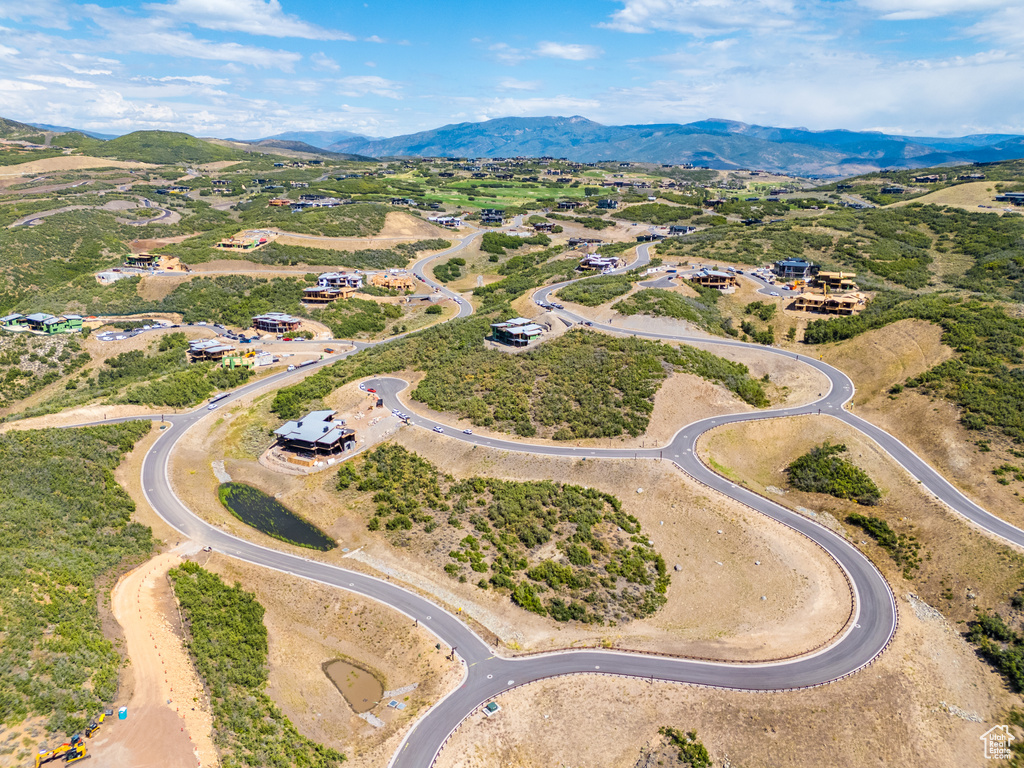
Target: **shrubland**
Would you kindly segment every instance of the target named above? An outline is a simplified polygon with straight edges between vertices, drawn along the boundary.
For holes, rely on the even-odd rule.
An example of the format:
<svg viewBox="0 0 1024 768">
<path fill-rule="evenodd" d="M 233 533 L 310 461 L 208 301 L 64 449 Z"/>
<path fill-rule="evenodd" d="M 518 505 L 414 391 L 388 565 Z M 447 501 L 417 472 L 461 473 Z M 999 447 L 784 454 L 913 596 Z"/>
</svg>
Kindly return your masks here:
<svg viewBox="0 0 1024 768">
<path fill-rule="evenodd" d="M 150 529 L 130 521 L 136 505 L 114 479 L 113 473 L 126 452 L 151 429 L 148 421 L 73 429 L 12 431 L 0 434 L 0 530 L 4 544 L 0 551 L 0 719 L 8 728 L 34 715 L 45 718 L 48 731 L 63 737 L 77 730 L 115 701 L 122 659 L 115 644 L 104 636 L 98 607 L 101 585 L 110 585 L 115 575 L 148 557 L 153 547 Z"/>
<path fill-rule="evenodd" d="M 455 579 L 474 581 L 482 589 L 497 589 L 523 609 L 561 621 L 573 620 L 589 623 L 622 622 L 652 614 L 664 603 L 669 578 L 663 558 L 651 548 L 636 518 L 624 512 L 618 498 L 592 489 L 547 481 L 520 482 L 474 477 L 458 481 L 404 446 L 384 445 L 367 454 L 356 468 L 345 464 L 338 475 L 339 489 L 371 493 L 376 508 L 368 524 L 369 529 L 390 532 L 393 537 L 454 541 L 443 570 Z M 554 543 L 557 558 L 540 554 Z"/>
</svg>

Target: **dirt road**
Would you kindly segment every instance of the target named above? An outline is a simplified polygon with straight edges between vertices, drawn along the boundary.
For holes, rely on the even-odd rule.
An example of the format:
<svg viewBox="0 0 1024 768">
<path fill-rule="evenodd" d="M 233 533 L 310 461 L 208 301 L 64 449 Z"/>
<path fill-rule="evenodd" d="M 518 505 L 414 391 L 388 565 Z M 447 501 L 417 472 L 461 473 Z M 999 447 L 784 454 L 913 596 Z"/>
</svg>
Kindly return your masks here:
<svg viewBox="0 0 1024 768">
<path fill-rule="evenodd" d="M 125 647 L 130 663 L 124 688 L 130 691 L 127 720 L 109 718 L 95 740 L 90 741 L 90 752 L 109 768 L 190 768 L 216 766 L 220 763 L 212 739 L 212 720 L 204 691 L 179 636 L 179 616 L 166 575 L 170 568 L 181 562 L 182 547 L 154 558 L 122 577 L 112 592 L 112 609 L 125 634 Z"/>
</svg>

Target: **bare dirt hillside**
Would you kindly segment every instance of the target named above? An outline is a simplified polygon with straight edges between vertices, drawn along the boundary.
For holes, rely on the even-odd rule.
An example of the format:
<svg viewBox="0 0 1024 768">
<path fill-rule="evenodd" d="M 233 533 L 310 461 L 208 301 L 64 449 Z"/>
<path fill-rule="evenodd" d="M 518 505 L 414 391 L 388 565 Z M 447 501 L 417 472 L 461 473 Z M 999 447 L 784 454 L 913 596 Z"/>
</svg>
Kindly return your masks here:
<svg viewBox="0 0 1024 768">
<path fill-rule="evenodd" d="M 958 768 L 988 765 L 979 736 L 1002 721 L 1005 711 L 1015 700 L 949 626 L 918 603 L 917 608 L 900 595 L 901 627 L 890 649 L 870 667 L 838 683 L 802 692 L 753 694 L 598 676 L 577 676 L 535 683 L 497 698 L 502 710 L 490 719 L 477 712 L 464 723 L 440 755 L 437 768 L 466 768 L 571 766 L 575 768 L 636 768 L 646 746 L 657 742 L 659 726 L 671 726 L 684 732 L 693 729 L 709 751 L 714 766 L 743 766 L 747 768 L 820 768 L 824 766 L 904 766 L 908 768 Z"/>
<path fill-rule="evenodd" d="M 151 164 L 138 162 L 121 161 L 107 158 L 98 158 L 82 156 L 63 156 L 36 160 L 3 168 L 0 177 L 15 176 L 73 170 L 80 170 L 93 168 L 108 167 L 132 169 L 143 169 L 156 167 Z"/>
<path fill-rule="evenodd" d="M 992 471 L 1003 463 L 1019 464 L 1020 460 L 1008 452 L 1016 449 L 1007 438 L 998 435 L 968 431 L 959 423 L 959 409 L 947 399 L 935 398 L 907 389 L 897 395 L 889 395 L 889 388 L 938 364 L 952 355 L 952 351 L 940 343 L 941 329 L 923 321 L 905 320 L 836 344 L 826 346 L 822 351 L 824 360 L 843 370 L 853 379 L 857 392 L 854 401 L 854 413 L 885 429 L 900 439 L 963 492 L 989 511 L 1019 526 L 1024 526 L 1024 486 L 1016 482 L 1002 486 Z"/>
<path fill-rule="evenodd" d="M 448 649 L 436 650 L 436 638 L 402 615 L 378 603 L 340 590 L 246 564 L 220 555 L 201 555 L 197 560 L 230 583 L 239 582 L 247 590 L 254 592 L 266 612 L 263 620 L 268 630 L 270 676 L 268 692 L 303 735 L 346 753 L 346 763 L 361 768 L 374 768 L 386 764 L 405 732 L 424 710 L 461 681 L 461 665 L 444 659 Z M 324 671 L 323 664 L 336 659 L 344 659 L 376 677 L 386 693 L 416 685 L 414 689 L 390 695 L 368 711 L 385 722 L 379 729 L 358 717 Z M 405 704 L 404 711 L 386 707 L 391 697 Z"/>
<path fill-rule="evenodd" d="M 899 201 L 888 207 L 900 207 L 912 204 L 951 206 L 973 212 L 996 213 L 1002 215 L 1004 204 L 995 203 L 994 198 L 996 194 L 995 182 L 981 181 L 954 185 L 911 200 Z"/>
<path fill-rule="evenodd" d="M 843 423 L 826 415 L 791 418 L 718 427 L 702 437 L 697 448 L 702 458 L 730 479 L 851 536 L 882 570 L 896 591 L 915 591 L 952 621 L 972 621 L 976 610 L 1005 605 L 1024 580 L 1024 557 L 1008 546 L 980 532 L 921 489 L 920 485 L 875 443 Z M 796 458 L 827 441 L 847 446 L 846 458 L 867 473 L 883 492 L 879 505 L 870 507 L 822 494 L 800 492 L 789 486 L 785 468 Z M 883 518 L 897 534 L 915 537 L 920 547 L 920 567 L 910 569 L 907 576 L 891 555 L 874 544 L 862 530 L 842 524 L 851 512 Z"/>
</svg>

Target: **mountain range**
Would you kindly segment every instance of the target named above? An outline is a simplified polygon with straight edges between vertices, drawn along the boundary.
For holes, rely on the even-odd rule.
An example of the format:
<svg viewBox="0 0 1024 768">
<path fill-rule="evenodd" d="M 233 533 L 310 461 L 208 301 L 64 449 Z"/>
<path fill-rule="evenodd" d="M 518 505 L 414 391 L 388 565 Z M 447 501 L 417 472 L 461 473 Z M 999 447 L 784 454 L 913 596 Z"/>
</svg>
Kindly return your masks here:
<svg viewBox="0 0 1024 768">
<path fill-rule="evenodd" d="M 751 168 L 807 176 L 851 176 L 887 168 L 919 168 L 1024 158 L 1024 136 L 1012 134 L 982 134 L 951 138 L 902 136 L 875 132 L 768 127 L 714 118 L 693 123 L 607 126 L 580 116 L 566 117 L 512 117 L 447 125 L 432 130 L 386 138 L 373 138 L 346 131 L 291 131 L 259 139 L 218 141 L 265 148 L 317 153 L 331 153 L 344 159 L 432 156 L 477 158 L 528 156 L 554 156 L 582 162 L 623 161 L 678 165 L 687 163 L 719 169 Z M 61 133 L 73 130 L 42 124 L 33 125 L 0 119 L 0 137 L 16 138 L 43 129 Z M 111 139 L 110 134 L 86 133 L 97 139 Z"/>
<path fill-rule="evenodd" d="M 721 169 L 754 168 L 803 175 L 847 176 L 888 168 L 911 168 L 1024 158 L 1024 135 L 988 134 L 951 138 L 911 137 L 872 132 L 840 130 L 814 131 L 803 128 L 776 128 L 715 119 L 685 124 L 606 126 L 580 116 L 567 117 L 501 118 L 481 122 L 452 124 L 428 131 L 388 138 L 348 137 L 322 147 L 331 151 L 380 157 L 401 156 L 446 156 L 477 157 L 554 156 L 582 162 L 627 161 L 669 164 L 689 163 Z M 309 144 L 316 144 L 315 137 L 308 133 Z"/>
</svg>

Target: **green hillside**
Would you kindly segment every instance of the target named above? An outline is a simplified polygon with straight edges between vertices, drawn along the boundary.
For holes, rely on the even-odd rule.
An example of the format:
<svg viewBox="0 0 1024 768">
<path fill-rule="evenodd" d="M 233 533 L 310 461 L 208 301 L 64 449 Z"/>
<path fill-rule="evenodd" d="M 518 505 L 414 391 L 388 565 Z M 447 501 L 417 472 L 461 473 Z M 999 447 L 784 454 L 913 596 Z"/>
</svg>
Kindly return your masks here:
<svg viewBox="0 0 1024 768">
<path fill-rule="evenodd" d="M 32 126 L 0 117 L 0 138 L 5 139 L 35 139 L 40 137 L 40 130 Z"/>
<path fill-rule="evenodd" d="M 162 131 L 138 131 L 108 141 L 98 142 L 93 146 L 84 141 L 83 153 L 98 157 L 109 157 L 121 160 L 166 164 L 186 162 L 191 163 L 203 163 L 224 160 L 239 159 L 245 157 L 243 153 L 210 144 L 185 133 Z"/>
</svg>

